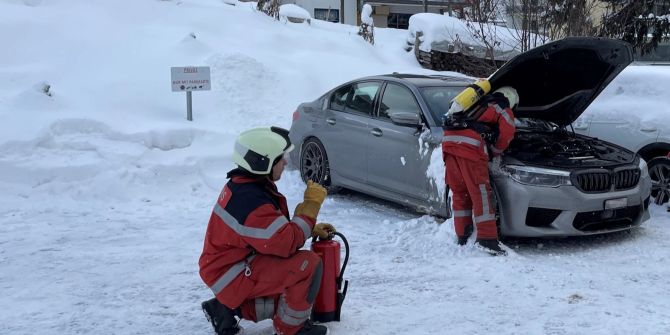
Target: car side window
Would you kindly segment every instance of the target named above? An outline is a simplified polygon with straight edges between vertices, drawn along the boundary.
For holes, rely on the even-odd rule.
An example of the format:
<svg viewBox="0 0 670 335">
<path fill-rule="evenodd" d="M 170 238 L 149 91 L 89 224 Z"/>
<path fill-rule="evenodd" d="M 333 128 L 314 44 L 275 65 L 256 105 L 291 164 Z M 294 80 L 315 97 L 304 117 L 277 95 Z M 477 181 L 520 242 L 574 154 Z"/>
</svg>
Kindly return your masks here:
<svg viewBox="0 0 670 335">
<path fill-rule="evenodd" d="M 379 82 L 363 82 L 359 83 L 353 84 L 352 96 L 347 102 L 345 111 L 349 112 L 366 114 L 370 116 L 373 110 L 375 97 L 381 85 Z"/>
<path fill-rule="evenodd" d="M 418 114 L 416 115 L 421 115 L 420 107 L 417 103 L 413 93 L 405 87 L 392 83 L 388 83 L 384 91 L 379 110 L 379 117 L 390 119 L 389 113 L 396 112 L 404 112 Z"/>
<path fill-rule="evenodd" d="M 347 85 L 337 90 L 331 95 L 330 100 L 330 109 L 343 112 L 345 109 L 346 103 L 350 95 L 352 89 L 352 85 Z"/>
</svg>

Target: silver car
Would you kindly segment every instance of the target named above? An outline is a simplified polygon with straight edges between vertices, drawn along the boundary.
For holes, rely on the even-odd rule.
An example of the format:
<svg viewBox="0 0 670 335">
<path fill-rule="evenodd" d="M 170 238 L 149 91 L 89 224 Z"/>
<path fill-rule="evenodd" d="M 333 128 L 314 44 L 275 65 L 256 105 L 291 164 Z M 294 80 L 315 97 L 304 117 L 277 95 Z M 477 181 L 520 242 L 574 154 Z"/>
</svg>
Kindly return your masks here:
<svg viewBox="0 0 670 335">
<path fill-rule="evenodd" d="M 581 134 L 605 140 L 616 144 L 638 153 L 647 162 L 650 176 L 652 181 L 652 198 L 655 203 L 660 205 L 670 201 L 670 125 L 649 124 L 641 123 L 634 124 L 622 119 L 606 118 L 600 115 L 595 116 L 590 115 L 587 117 L 581 116 L 574 124 L 575 131 Z"/>
<path fill-rule="evenodd" d="M 500 234 L 511 236 L 565 236 L 594 234 L 631 229 L 649 218 L 648 208 L 651 184 L 646 165 L 634 152 L 608 142 L 576 134 L 568 128 L 612 79 L 632 61 L 632 50 L 628 44 L 614 40 L 590 38 L 567 38 L 531 50 L 515 57 L 489 78 L 493 88 L 509 85 L 516 88 L 520 96 L 520 105 L 516 108 L 517 130 L 514 140 L 498 164 L 492 164 L 492 176 Z M 391 74 L 357 79 L 338 86 L 314 101 L 301 104 L 294 113 L 290 137 L 299 149 L 291 153 L 291 163 L 299 169 L 303 179 L 315 180 L 333 190 L 344 187 L 409 206 L 424 212 L 445 217 L 451 216 L 447 194 L 427 171 L 439 164 L 443 117 L 452 98 L 472 81 L 456 77 Z"/>
</svg>

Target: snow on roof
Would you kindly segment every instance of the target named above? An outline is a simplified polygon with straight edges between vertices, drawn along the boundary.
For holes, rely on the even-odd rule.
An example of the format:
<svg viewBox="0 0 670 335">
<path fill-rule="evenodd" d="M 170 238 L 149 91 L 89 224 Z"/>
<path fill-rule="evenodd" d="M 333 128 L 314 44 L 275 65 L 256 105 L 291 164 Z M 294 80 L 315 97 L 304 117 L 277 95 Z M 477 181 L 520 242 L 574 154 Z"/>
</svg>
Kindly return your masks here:
<svg viewBox="0 0 670 335">
<path fill-rule="evenodd" d="M 301 7 L 297 5 L 293 4 L 285 4 L 280 6 L 279 11 L 279 15 L 283 17 L 290 17 L 302 19 L 310 19 L 311 17 L 308 11 Z"/>
<path fill-rule="evenodd" d="M 420 49 L 427 52 L 433 49 L 450 52 L 461 51 L 465 50 L 447 50 L 447 45 L 462 44 L 478 49 L 483 49 L 485 46 L 481 39 L 476 38 L 473 33 L 473 29 L 468 27 L 468 21 L 449 16 L 431 13 L 419 13 L 411 16 L 409 23 L 409 42 L 413 44 L 417 32 L 421 32 L 422 36 L 419 38 L 421 42 Z M 506 57 L 499 57 L 505 59 L 514 55 L 520 51 L 520 44 L 519 37 L 522 35 L 520 30 L 512 29 L 502 26 L 498 26 L 491 23 L 487 24 L 485 22 L 483 30 L 487 33 L 493 34 L 500 43 L 496 47 L 496 58 L 506 54 Z M 475 30 L 478 30 L 480 23 L 475 22 L 471 22 Z M 544 42 L 548 41 L 546 38 Z"/>
</svg>

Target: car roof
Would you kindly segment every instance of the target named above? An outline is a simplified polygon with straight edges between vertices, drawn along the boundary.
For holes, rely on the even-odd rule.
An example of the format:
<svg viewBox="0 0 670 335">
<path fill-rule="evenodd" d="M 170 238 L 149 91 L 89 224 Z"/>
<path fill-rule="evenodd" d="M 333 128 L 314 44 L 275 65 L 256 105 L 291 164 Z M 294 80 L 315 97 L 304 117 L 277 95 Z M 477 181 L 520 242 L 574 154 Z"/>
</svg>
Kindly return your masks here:
<svg viewBox="0 0 670 335">
<path fill-rule="evenodd" d="M 473 79 L 467 77 L 463 77 L 442 75 L 425 75 L 413 74 L 393 73 L 382 75 L 372 76 L 361 78 L 355 81 L 366 80 L 384 80 L 409 83 L 417 87 L 442 86 L 464 86 L 473 82 Z"/>
</svg>

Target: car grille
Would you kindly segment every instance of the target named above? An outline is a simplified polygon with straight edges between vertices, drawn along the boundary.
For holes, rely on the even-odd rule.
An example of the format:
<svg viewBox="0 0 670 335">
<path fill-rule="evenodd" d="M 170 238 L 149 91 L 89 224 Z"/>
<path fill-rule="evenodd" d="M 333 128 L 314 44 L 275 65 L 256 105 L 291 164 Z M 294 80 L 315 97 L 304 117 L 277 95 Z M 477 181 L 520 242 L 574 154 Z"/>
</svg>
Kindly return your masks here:
<svg viewBox="0 0 670 335">
<path fill-rule="evenodd" d="M 573 227 L 578 230 L 587 232 L 607 230 L 615 230 L 633 226 L 636 222 L 643 209 L 643 205 L 637 205 L 616 209 L 604 210 L 578 213 L 573 221 Z"/>
<path fill-rule="evenodd" d="M 574 173 L 572 177 L 573 184 L 586 193 L 593 193 L 606 192 L 614 190 L 623 190 L 632 188 L 636 186 L 640 179 L 640 169 L 636 167 L 632 168 L 620 168 L 612 171 L 603 169 L 597 169 L 581 171 Z"/>
</svg>

